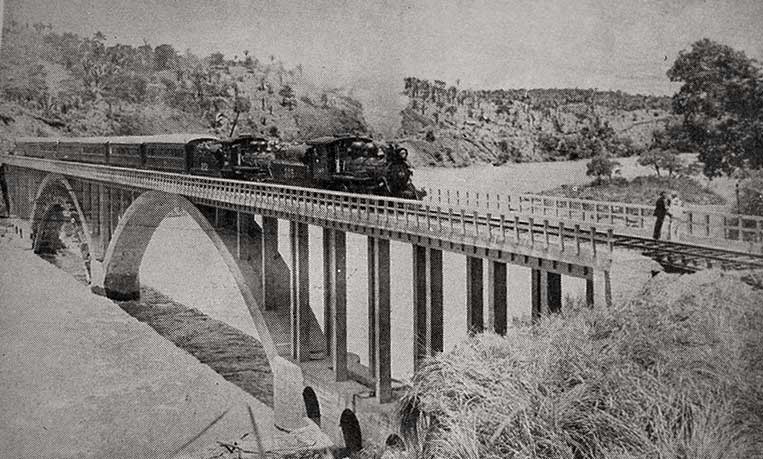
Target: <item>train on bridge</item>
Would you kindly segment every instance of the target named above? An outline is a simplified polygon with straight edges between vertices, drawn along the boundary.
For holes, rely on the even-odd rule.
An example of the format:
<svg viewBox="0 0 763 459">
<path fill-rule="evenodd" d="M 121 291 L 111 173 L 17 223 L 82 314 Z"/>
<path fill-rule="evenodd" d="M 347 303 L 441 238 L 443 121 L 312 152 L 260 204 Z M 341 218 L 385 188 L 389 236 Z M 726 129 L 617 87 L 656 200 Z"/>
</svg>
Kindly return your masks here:
<svg viewBox="0 0 763 459">
<path fill-rule="evenodd" d="M 393 144 L 379 145 L 368 137 L 347 135 L 322 137 L 312 140 L 301 146 L 281 147 L 265 138 L 248 135 L 223 140 L 211 135 L 183 134 L 149 136 L 62 138 L 18 138 L 14 154 L 40 158 L 198 175 L 264 182 L 412 199 L 421 199 L 424 193 L 413 186 L 411 178 L 413 170 L 407 160 L 407 151 Z"/>
</svg>

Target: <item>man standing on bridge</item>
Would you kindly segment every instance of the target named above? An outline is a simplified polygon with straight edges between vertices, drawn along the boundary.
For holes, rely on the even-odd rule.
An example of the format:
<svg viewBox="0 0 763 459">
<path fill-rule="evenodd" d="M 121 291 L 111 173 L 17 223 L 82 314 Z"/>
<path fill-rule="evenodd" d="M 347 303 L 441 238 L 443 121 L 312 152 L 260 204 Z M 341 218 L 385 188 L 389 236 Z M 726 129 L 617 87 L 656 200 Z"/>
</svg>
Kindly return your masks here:
<svg viewBox="0 0 763 459">
<path fill-rule="evenodd" d="M 665 197 L 665 192 L 661 190 L 659 197 L 656 202 L 656 206 L 653 214 L 656 218 L 654 230 L 653 235 L 653 239 L 658 240 L 660 237 L 664 220 L 667 214 L 669 215 L 668 209 L 669 201 L 667 204 Z"/>
</svg>

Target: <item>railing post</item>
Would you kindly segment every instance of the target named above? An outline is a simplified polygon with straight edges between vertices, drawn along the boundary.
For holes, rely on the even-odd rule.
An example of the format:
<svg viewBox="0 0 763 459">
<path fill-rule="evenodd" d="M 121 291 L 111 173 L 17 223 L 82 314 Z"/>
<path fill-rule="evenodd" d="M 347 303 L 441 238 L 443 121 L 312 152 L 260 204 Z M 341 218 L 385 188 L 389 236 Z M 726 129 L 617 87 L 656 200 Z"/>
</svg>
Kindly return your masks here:
<svg viewBox="0 0 763 459">
<path fill-rule="evenodd" d="M 487 225 L 488 239 L 489 241 L 492 240 L 492 234 L 491 213 L 488 212 L 487 215 L 487 221 L 486 219 Z"/>
<path fill-rule="evenodd" d="M 607 243 L 609 253 L 613 252 L 614 237 L 614 233 L 612 228 L 607 229 Z"/>
<path fill-rule="evenodd" d="M 519 225 L 520 221 L 519 220 L 519 216 L 515 214 L 514 217 L 514 226 L 515 240 L 518 244 L 520 241 L 520 232 Z"/>
<path fill-rule="evenodd" d="M 474 226 L 475 236 L 478 236 L 479 234 L 478 223 L 478 213 L 475 209 L 475 211 L 473 211 L 473 220 Z"/>
<path fill-rule="evenodd" d="M 564 234 L 565 228 L 564 223 L 563 221 L 559 221 L 558 226 L 559 239 L 561 251 L 564 252 L 565 248 L 565 243 Z"/>
<path fill-rule="evenodd" d="M 580 225 L 575 223 L 574 228 L 574 241 L 576 248 L 576 255 L 580 255 L 581 251 L 580 234 Z"/>
<path fill-rule="evenodd" d="M 505 215 L 501 213 L 500 218 L 500 224 L 501 240 L 504 241 L 506 240 L 506 234 L 505 236 L 506 228 Z"/>
<path fill-rule="evenodd" d="M 449 211 L 448 216 L 450 232 L 452 234 L 454 231 L 453 211 L 452 207 L 449 207 Z"/>
<path fill-rule="evenodd" d="M 534 247 L 534 241 L 535 243 L 534 236 L 534 222 L 533 217 L 529 217 L 528 220 L 528 227 L 530 239 L 530 243 L 531 247 Z"/>
<path fill-rule="evenodd" d="M 710 237 L 710 216 L 711 215 L 707 214 L 705 216 L 705 221 L 706 237 Z"/>
<path fill-rule="evenodd" d="M 689 235 L 693 235 L 693 213 L 694 212 L 691 211 L 687 212 L 687 220 L 688 218 L 687 225 L 687 230 Z"/>
<path fill-rule="evenodd" d="M 462 207 L 460 210 L 461 223 L 462 231 L 462 235 L 465 236 L 466 234 L 466 228 L 465 215 L 465 211 Z"/>
<path fill-rule="evenodd" d="M 544 227 L 543 232 L 544 230 L 545 247 L 548 248 L 550 244 L 549 227 L 549 223 L 547 219 L 544 219 Z"/>
<path fill-rule="evenodd" d="M 596 255 L 596 242 L 595 240 L 596 230 L 594 226 L 591 226 L 590 231 L 590 239 L 592 251 L 594 256 Z"/>
<path fill-rule="evenodd" d="M 428 203 L 425 207 L 425 213 L 426 211 L 425 219 L 426 227 L 427 231 L 429 231 L 431 227 L 431 226 L 430 205 Z"/>
</svg>

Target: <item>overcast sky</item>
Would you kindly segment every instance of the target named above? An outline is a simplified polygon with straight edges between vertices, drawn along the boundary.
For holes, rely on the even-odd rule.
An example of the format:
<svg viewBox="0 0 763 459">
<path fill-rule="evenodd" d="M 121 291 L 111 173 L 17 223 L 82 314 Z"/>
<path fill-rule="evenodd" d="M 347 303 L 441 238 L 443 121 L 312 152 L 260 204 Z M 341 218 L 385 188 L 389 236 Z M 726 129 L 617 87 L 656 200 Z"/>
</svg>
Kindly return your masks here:
<svg viewBox="0 0 763 459">
<path fill-rule="evenodd" d="M 273 54 L 290 66 L 302 63 L 308 72 L 332 85 L 344 85 L 364 79 L 369 81 L 396 80 L 407 74 L 453 82 L 459 78 L 462 87 L 591 87 L 668 95 L 675 90 L 664 75 L 680 50 L 704 36 L 743 50 L 756 59 L 763 59 L 763 0 L 732 0 L 718 1 L 684 0 L 667 1 L 653 0 L 442 0 L 438 1 L 252 0 L 5 0 L 6 14 L 24 22 L 50 22 L 59 30 L 71 30 L 88 36 L 100 29 L 113 41 L 140 45 L 144 39 L 154 46 L 167 42 L 179 50 L 205 54 L 218 50 L 230 57 L 247 49 L 261 59 Z"/>
</svg>

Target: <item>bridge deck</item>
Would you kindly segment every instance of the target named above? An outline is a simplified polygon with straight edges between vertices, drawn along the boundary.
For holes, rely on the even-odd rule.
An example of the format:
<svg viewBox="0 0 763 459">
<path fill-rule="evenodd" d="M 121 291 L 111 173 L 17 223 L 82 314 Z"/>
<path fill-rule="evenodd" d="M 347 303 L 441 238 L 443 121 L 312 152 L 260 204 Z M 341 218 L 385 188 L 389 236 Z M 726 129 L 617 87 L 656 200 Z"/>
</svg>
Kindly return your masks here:
<svg viewBox="0 0 763 459">
<path fill-rule="evenodd" d="M 273 215 L 305 222 L 340 227 L 345 230 L 395 239 L 488 257 L 513 256 L 548 259 L 567 264 L 568 272 L 574 276 L 572 265 L 599 269 L 608 266 L 613 248 L 636 250 L 662 263 L 688 270 L 698 270 L 713 266 L 728 269 L 763 268 L 763 255 L 736 248 L 723 247 L 722 241 L 707 238 L 701 242 L 656 241 L 619 226 L 577 220 L 573 218 L 530 214 L 512 211 L 510 205 L 490 204 L 485 208 L 459 206 L 461 203 L 423 202 L 376 196 L 370 196 L 206 177 L 23 157 L 0 155 L 0 161 L 6 164 L 140 189 L 152 189 L 186 196 L 193 199 L 239 210 L 254 209 Z M 576 273 L 581 277 L 587 277 L 588 273 Z"/>
</svg>

